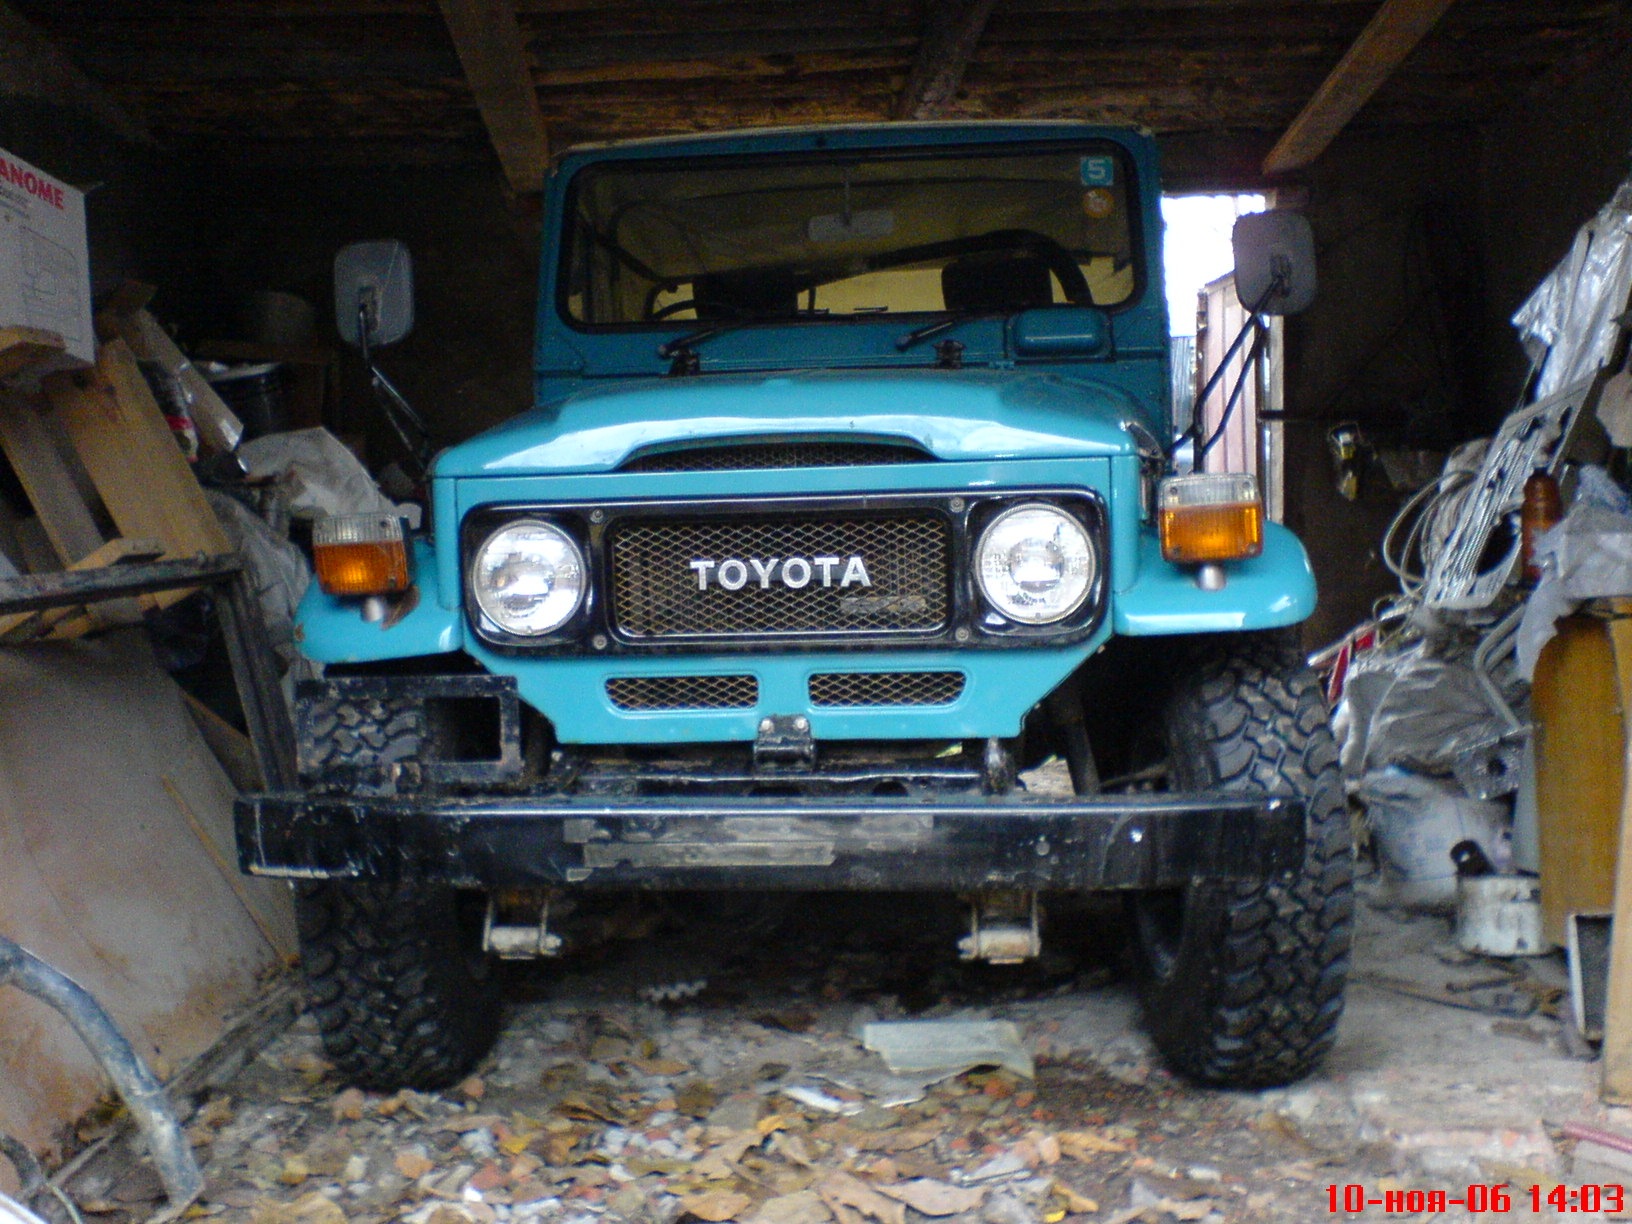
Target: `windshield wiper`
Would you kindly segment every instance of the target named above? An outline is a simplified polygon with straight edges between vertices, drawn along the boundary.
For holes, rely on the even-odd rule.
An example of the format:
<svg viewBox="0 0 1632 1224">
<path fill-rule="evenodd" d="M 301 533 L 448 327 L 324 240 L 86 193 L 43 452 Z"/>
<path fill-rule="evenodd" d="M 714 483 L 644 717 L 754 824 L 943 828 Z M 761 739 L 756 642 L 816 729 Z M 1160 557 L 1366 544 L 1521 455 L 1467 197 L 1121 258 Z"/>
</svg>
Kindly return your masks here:
<svg viewBox="0 0 1632 1224">
<path fill-rule="evenodd" d="M 904 334 L 895 341 L 896 350 L 903 352 L 932 337 L 938 335 L 964 323 L 984 318 L 1006 318 L 1014 312 L 986 308 L 958 312 Z"/>
</svg>

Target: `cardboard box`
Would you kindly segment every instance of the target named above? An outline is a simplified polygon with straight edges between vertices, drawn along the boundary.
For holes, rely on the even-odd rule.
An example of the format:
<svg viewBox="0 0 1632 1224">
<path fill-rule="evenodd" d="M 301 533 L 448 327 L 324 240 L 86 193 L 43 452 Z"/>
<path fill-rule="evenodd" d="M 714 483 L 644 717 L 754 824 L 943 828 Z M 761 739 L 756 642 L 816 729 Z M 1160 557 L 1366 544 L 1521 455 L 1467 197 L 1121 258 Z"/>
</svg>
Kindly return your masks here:
<svg viewBox="0 0 1632 1224">
<path fill-rule="evenodd" d="M 84 194 L 0 148 L 0 327 L 19 325 L 47 330 L 63 336 L 69 355 L 87 364 L 95 360 L 84 202 Z"/>
</svg>

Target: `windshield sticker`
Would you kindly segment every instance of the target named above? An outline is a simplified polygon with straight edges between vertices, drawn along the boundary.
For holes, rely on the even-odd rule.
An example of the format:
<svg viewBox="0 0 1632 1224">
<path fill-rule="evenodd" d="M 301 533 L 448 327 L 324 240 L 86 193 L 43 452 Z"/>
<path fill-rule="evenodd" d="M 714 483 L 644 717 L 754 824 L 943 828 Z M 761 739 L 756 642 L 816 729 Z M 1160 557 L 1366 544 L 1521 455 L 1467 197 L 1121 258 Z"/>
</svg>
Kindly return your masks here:
<svg viewBox="0 0 1632 1224">
<path fill-rule="evenodd" d="M 1114 213 L 1116 206 L 1115 198 L 1111 192 L 1103 188 L 1095 188 L 1084 193 L 1082 202 L 1084 211 L 1089 218 L 1096 220 L 1102 220 L 1109 217 Z"/>
<path fill-rule="evenodd" d="M 1109 187 L 1115 185 L 1115 160 L 1113 156 L 1100 155 L 1096 156 L 1084 156 L 1080 162 L 1080 175 L 1082 185 L 1086 187 Z"/>
</svg>

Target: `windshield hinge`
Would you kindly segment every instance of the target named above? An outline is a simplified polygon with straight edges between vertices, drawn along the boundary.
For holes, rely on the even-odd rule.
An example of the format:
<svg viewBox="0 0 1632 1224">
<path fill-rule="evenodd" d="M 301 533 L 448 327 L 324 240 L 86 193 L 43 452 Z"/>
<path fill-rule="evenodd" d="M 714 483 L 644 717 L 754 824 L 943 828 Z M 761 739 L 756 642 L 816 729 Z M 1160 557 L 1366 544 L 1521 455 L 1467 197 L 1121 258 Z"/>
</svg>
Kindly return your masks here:
<svg viewBox="0 0 1632 1224">
<path fill-rule="evenodd" d="M 963 355 L 965 351 L 965 345 L 961 342 L 954 339 L 947 339 L 939 342 L 935 345 L 936 360 L 935 364 L 937 368 L 948 369 L 961 369 L 963 365 Z"/>
<path fill-rule="evenodd" d="M 677 376 L 696 375 L 700 373 L 700 358 L 697 352 L 689 347 L 680 347 L 672 351 L 672 359 L 668 372 L 669 376 Z"/>
</svg>

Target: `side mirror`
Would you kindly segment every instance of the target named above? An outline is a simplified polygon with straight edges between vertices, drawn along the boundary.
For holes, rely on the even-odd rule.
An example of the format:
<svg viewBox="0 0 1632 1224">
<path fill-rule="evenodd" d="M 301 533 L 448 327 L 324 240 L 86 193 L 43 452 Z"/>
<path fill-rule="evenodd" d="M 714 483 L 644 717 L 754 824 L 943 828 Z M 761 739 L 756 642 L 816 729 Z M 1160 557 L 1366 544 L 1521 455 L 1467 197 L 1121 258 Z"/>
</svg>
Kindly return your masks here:
<svg viewBox="0 0 1632 1224">
<path fill-rule="evenodd" d="M 367 349 L 397 342 L 412 330 L 414 319 L 412 261 L 406 246 L 397 240 L 353 243 L 341 249 L 335 257 L 334 270 L 336 323 L 341 336 L 347 343 Z"/>
<path fill-rule="evenodd" d="M 1279 210 L 1241 216 L 1235 223 L 1232 239 L 1235 263 L 1236 292 L 1243 306 L 1268 315 L 1286 315 L 1300 312 L 1311 304 L 1316 294 L 1316 272 L 1312 229 L 1303 214 Z"/>
</svg>

